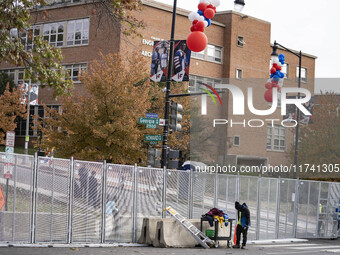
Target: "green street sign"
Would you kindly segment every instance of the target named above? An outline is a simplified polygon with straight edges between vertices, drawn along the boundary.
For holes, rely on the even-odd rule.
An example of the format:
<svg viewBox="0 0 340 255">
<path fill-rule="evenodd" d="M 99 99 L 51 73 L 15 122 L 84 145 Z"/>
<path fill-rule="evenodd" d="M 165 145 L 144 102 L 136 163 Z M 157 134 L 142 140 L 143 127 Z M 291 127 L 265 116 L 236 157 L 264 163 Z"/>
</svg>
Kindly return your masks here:
<svg viewBox="0 0 340 255">
<path fill-rule="evenodd" d="M 152 124 L 148 124 L 147 123 L 146 128 L 151 128 L 156 129 L 157 127 L 157 125 Z"/>
<path fill-rule="evenodd" d="M 145 141 L 162 141 L 162 135 L 145 135 Z"/>
<path fill-rule="evenodd" d="M 138 121 L 139 124 L 154 125 L 159 125 L 159 119 L 147 118 L 140 117 Z"/>
<path fill-rule="evenodd" d="M 158 143 L 158 141 L 150 141 L 149 144 L 152 145 L 157 145 Z"/>
</svg>

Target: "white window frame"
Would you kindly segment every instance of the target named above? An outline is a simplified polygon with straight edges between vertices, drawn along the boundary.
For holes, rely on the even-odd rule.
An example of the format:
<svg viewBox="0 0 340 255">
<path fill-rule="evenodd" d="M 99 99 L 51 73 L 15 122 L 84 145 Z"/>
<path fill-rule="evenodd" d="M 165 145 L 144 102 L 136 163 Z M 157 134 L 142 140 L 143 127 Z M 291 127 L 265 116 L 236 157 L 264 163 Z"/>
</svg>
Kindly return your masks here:
<svg viewBox="0 0 340 255">
<path fill-rule="evenodd" d="M 77 63 L 73 64 L 70 64 L 64 65 L 65 70 L 68 72 L 69 72 L 69 79 L 73 80 L 74 83 L 80 83 L 79 76 L 79 75 L 82 71 L 86 71 L 87 69 L 87 63 Z M 74 76 L 74 72 L 77 71 L 78 71 L 78 75 L 76 76 Z M 77 69 L 79 70 L 76 70 Z"/>
<path fill-rule="evenodd" d="M 267 140 L 266 147 L 268 151 L 286 152 L 286 146 L 287 145 L 286 140 L 286 136 L 287 132 L 286 128 L 279 125 L 268 125 L 267 128 Z M 275 141 L 277 140 L 278 141 L 278 145 L 275 145 Z M 285 142 L 284 143 L 284 145 L 281 145 L 281 141 Z M 282 133 L 283 131 L 283 135 Z"/>
<path fill-rule="evenodd" d="M 236 69 L 235 78 L 238 80 L 242 80 L 243 78 L 243 70 L 239 68 Z M 238 75 L 241 74 L 241 76 Z"/>
<path fill-rule="evenodd" d="M 244 39 L 244 37 L 242 36 L 238 36 L 237 41 L 237 46 L 243 48 L 245 44 Z"/>
<path fill-rule="evenodd" d="M 234 135 L 233 140 L 233 145 L 236 146 L 240 146 L 240 136 L 238 135 Z M 239 144 L 235 143 L 235 139 L 238 138 L 238 143 Z"/>
<path fill-rule="evenodd" d="M 25 48 L 25 50 L 28 50 L 33 49 L 33 42 L 35 37 L 41 35 L 41 25 L 36 25 L 32 26 L 26 31 L 19 32 L 19 37 L 21 41 Z M 38 34 L 35 33 L 38 31 Z M 15 31 L 14 29 L 13 31 Z"/>
<path fill-rule="evenodd" d="M 89 43 L 89 39 L 90 19 L 88 18 L 83 18 L 85 19 L 69 20 L 67 23 L 66 43 L 66 46 L 71 46 L 88 45 Z M 81 26 L 80 30 L 81 31 L 77 31 L 77 24 L 82 24 L 79 26 Z M 80 34 L 80 39 L 76 39 L 76 34 L 79 32 Z M 84 34 L 87 34 L 87 38 L 84 39 Z M 87 23 L 87 27 L 83 28 L 85 23 Z M 71 29 L 72 25 L 74 27 Z"/>
<path fill-rule="evenodd" d="M 189 93 L 198 92 L 202 92 L 202 90 L 198 89 L 202 86 L 198 83 L 201 82 L 206 83 L 214 88 L 216 84 L 221 84 L 222 81 L 219 79 L 194 75 L 190 75 L 189 84 Z"/>
<path fill-rule="evenodd" d="M 8 76 L 13 79 L 14 83 L 18 85 L 19 83 L 24 81 L 25 75 L 25 70 L 24 68 L 21 68 L 17 69 L 1 69 L 0 72 L 8 73 L 7 74 Z"/>
<path fill-rule="evenodd" d="M 44 38 L 44 40 L 48 41 L 50 44 L 51 45 L 58 47 L 60 47 L 64 46 L 64 42 L 66 29 L 66 23 L 68 22 L 55 22 L 53 23 L 49 23 L 43 24 L 43 26 L 42 30 L 43 30 L 42 34 Z M 55 33 L 52 33 L 51 28 L 53 26 L 57 27 L 56 28 Z M 63 27 L 63 31 L 61 32 L 59 32 L 59 26 L 62 25 Z M 55 36 L 55 40 L 53 43 L 51 40 L 52 36 Z M 58 40 L 58 38 L 61 34 L 62 38 L 62 41 Z M 48 31 L 48 32 L 46 35 L 45 32 Z M 46 29 L 49 28 L 48 30 Z M 49 38 L 46 38 L 47 37 Z"/>
<path fill-rule="evenodd" d="M 224 51 L 223 47 L 216 45 L 208 44 L 206 48 L 203 51 L 199 52 L 191 52 L 191 58 L 196 59 L 204 60 L 204 61 L 216 63 L 221 64 L 223 64 L 223 57 Z M 216 54 L 213 55 L 215 56 L 209 55 L 208 54 L 208 50 L 209 46 L 210 48 L 214 47 L 214 53 L 216 53 L 216 49 L 221 52 L 220 55 L 221 55 L 220 59 L 221 59 L 220 61 L 216 61 L 216 57 L 218 59 L 220 58 L 216 56 Z M 210 59 L 212 58 L 215 58 L 215 60 Z"/>
<path fill-rule="evenodd" d="M 301 82 L 305 83 L 307 82 L 307 78 L 308 70 L 306 67 L 301 67 Z M 299 66 L 296 66 L 296 78 L 298 81 L 299 75 Z M 305 77 L 303 76 L 303 72 L 304 74 L 305 72 Z M 302 71 L 304 70 L 304 72 Z"/>
</svg>

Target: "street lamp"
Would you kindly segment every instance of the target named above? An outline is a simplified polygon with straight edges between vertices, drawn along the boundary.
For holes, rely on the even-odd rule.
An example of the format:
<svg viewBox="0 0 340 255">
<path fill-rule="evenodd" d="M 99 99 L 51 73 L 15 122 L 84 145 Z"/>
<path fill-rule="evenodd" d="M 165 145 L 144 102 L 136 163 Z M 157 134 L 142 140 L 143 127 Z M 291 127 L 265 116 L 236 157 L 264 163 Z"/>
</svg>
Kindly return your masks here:
<svg viewBox="0 0 340 255">
<path fill-rule="evenodd" d="M 301 66 L 302 58 L 302 54 L 301 50 L 297 55 L 297 53 L 292 51 L 285 47 L 275 41 L 273 47 L 273 51 L 271 55 L 271 60 L 274 61 L 278 60 L 278 55 L 277 51 L 278 47 L 279 46 L 285 50 L 291 53 L 299 58 L 299 69 L 298 84 L 298 88 L 302 87 L 301 86 L 301 76 L 302 64 Z M 300 112 L 298 108 L 297 109 L 297 115 L 296 119 L 297 123 L 295 133 L 295 145 L 294 160 L 294 164 L 297 170 L 298 158 L 298 142 L 299 132 Z M 294 171 L 294 178 L 296 178 L 296 171 Z M 300 93 L 298 93 L 298 100 L 300 97 Z"/>
<path fill-rule="evenodd" d="M 238 12 L 242 12 L 243 8 L 244 8 L 245 4 L 244 0 L 235 0 L 234 3 L 234 10 Z"/>
</svg>

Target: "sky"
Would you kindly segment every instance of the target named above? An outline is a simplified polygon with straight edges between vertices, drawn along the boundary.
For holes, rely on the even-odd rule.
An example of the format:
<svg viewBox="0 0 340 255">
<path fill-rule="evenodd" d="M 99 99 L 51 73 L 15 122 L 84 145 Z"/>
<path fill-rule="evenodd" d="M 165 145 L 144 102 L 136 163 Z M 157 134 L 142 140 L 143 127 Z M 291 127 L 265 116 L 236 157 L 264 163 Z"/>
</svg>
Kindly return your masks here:
<svg viewBox="0 0 340 255">
<path fill-rule="evenodd" d="M 286 47 L 317 56 L 315 78 L 340 78 L 340 0 L 285 0 L 281 1 L 267 0 L 245 0 L 246 5 L 241 13 L 271 22 L 271 43 L 275 40 Z M 197 11 L 197 6 L 200 0 L 177 0 L 177 7 L 192 11 Z M 234 0 L 221 0 L 221 4 L 216 11 L 233 10 Z M 166 4 L 173 5 L 173 0 L 155 0 Z M 331 87 L 335 91 L 340 93 L 340 81 L 339 85 L 335 87 L 334 82 Z"/>
</svg>

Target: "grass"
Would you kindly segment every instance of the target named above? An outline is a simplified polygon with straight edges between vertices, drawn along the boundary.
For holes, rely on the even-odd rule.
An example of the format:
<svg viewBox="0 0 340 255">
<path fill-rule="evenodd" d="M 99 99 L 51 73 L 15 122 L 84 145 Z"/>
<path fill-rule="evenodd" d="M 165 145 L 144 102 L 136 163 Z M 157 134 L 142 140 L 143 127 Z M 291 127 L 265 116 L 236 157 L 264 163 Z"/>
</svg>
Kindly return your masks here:
<svg viewBox="0 0 340 255">
<path fill-rule="evenodd" d="M 25 148 L 23 147 L 15 147 L 14 149 L 14 153 L 19 154 L 25 154 Z M 33 148 L 28 148 L 28 154 L 30 155 L 34 155 L 35 152 L 38 151 L 37 149 Z M 0 145 L 0 152 L 5 152 L 5 148 L 7 148 L 3 145 Z"/>
</svg>

